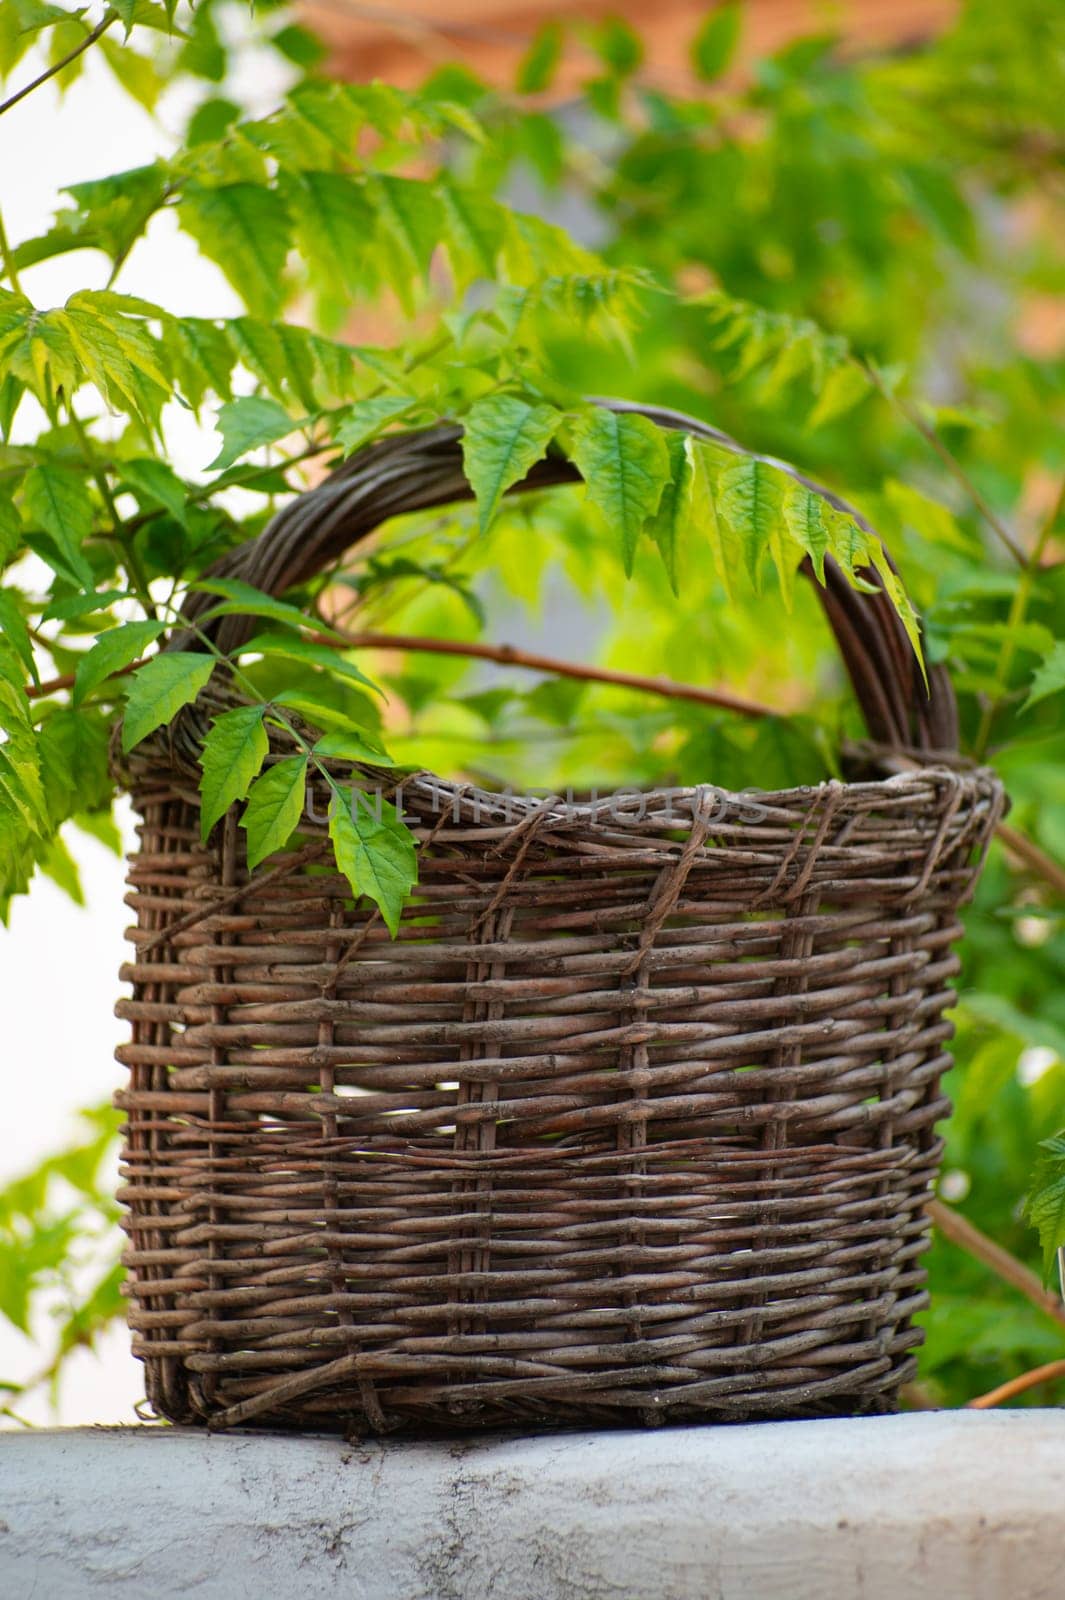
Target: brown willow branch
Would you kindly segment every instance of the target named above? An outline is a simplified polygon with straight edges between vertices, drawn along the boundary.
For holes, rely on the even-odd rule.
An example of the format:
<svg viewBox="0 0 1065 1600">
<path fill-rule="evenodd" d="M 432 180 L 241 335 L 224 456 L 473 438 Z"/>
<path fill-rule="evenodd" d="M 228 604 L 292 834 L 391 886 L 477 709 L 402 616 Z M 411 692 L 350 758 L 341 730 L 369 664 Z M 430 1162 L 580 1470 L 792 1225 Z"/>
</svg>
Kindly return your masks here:
<svg viewBox="0 0 1065 1600">
<path fill-rule="evenodd" d="M 24 691 L 28 699 L 33 700 L 72 687 L 75 681 L 75 673 L 66 673 L 36 685 L 30 684 L 24 686 Z M 110 675 L 114 677 L 123 677 L 134 672 L 152 658 L 140 658 Z"/>
<path fill-rule="evenodd" d="M 497 663 L 693 702 L 756 717 L 781 715 L 775 708 L 722 691 L 711 690 L 658 677 L 648 677 L 587 666 L 520 650 L 512 646 L 483 644 L 372 632 L 338 632 L 340 637 L 318 633 L 311 634 L 315 642 L 334 648 L 373 648 L 452 655 L 488 660 Z M 1065 869 L 1012 826 L 999 822 L 995 832 L 1007 849 L 1039 875 L 1048 885 L 1065 897 Z M 28 699 L 33 700 L 73 687 L 74 674 L 70 673 L 23 687 Z M 124 676 L 136 671 L 149 657 L 134 661 L 113 676 Z"/>
<path fill-rule="evenodd" d="M 1044 1364 L 1025 1373 L 966 1403 L 965 1409 L 990 1409 L 1042 1383 L 1065 1378 L 1065 1358 Z"/>
<path fill-rule="evenodd" d="M 374 632 L 341 633 L 339 640 L 323 634 L 313 635 L 315 642 L 337 648 L 373 648 L 469 657 L 580 680 L 600 683 L 666 697 L 704 704 L 754 717 L 779 716 L 781 712 L 765 704 L 720 690 L 712 690 L 664 678 L 639 675 L 592 667 L 522 650 L 506 644 L 496 645 Z"/>
<path fill-rule="evenodd" d="M 932 1199 L 925 1210 L 941 1234 L 952 1243 L 963 1249 L 1022 1294 L 1038 1309 L 1065 1328 L 1065 1307 L 1059 1298 L 1045 1289 L 1035 1273 L 955 1210 L 937 1199 Z"/>
<path fill-rule="evenodd" d="M 1065 869 L 1044 852 L 1038 845 L 1010 825 L 1000 822 L 996 830 L 997 835 L 1006 849 L 1037 874 L 1065 898 Z"/>
<path fill-rule="evenodd" d="M 66 55 L 46 69 L 37 77 L 0 104 L 0 115 L 10 110 L 35 90 L 62 71 L 88 49 L 119 19 L 114 11 L 109 10 L 95 28 Z"/>
</svg>

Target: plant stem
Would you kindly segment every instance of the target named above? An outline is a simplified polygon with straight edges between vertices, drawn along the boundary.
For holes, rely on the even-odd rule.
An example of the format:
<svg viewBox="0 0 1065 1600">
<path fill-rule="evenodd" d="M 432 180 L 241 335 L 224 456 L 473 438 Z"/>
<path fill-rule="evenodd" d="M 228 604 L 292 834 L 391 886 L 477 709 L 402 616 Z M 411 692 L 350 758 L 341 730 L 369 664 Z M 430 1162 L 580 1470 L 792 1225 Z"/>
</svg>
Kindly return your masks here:
<svg viewBox="0 0 1065 1600">
<path fill-rule="evenodd" d="M 4 225 L 2 215 L 0 215 L 0 262 L 11 286 L 15 293 L 21 294 L 22 292 L 17 270 Z"/>
<path fill-rule="evenodd" d="M 1065 1328 L 1065 1307 L 1059 1299 L 1044 1288 L 1036 1274 L 1009 1252 L 990 1238 L 952 1207 L 935 1198 L 927 1204 L 926 1211 L 942 1235 L 978 1260 L 1004 1281 L 1020 1292 L 1038 1309 Z"/>
<path fill-rule="evenodd" d="M 1065 898 L 1065 869 L 1025 835 L 1012 826 L 1005 823 L 999 823 L 996 830 L 997 835 L 1006 849 L 1017 857 L 1061 895 Z"/>
<path fill-rule="evenodd" d="M 1013 595 L 995 677 L 995 686 L 983 713 L 974 748 L 977 759 L 982 759 L 989 743 L 995 717 L 1000 709 L 1008 675 L 1016 650 L 1016 633 L 1025 621 L 1033 590 L 1047 544 L 1065 505 L 1065 479 L 1063 479 L 1049 514 L 1042 524 Z"/>
<path fill-rule="evenodd" d="M 686 700 L 756 717 L 777 716 L 782 714 L 770 706 L 729 693 L 676 682 L 665 678 L 645 676 L 592 667 L 526 651 L 507 645 L 496 645 L 374 632 L 341 633 L 340 640 L 323 635 L 314 635 L 314 641 L 335 648 L 372 648 L 451 655 L 480 659 L 570 678 L 600 683 L 675 699 Z"/>
<path fill-rule="evenodd" d="M 1065 1359 L 1050 1362 L 1035 1368 L 966 1403 L 965 1409 L 987 1409 L 992 1408 L 1042 1383 L 1065 1378 Z"/>
<path fill-rule="evenodd" d="M 65 56 L 51 65 L 33 80 L 0 104 L 0 116 L 10 110 L 35 90 L 62 71 L 95 43 L 118 19 L 117 13 L 109 9 L 101 20 L 82 41 Z"/>
<path fill-rule="evenodd" d="M 935 430 L 924 419 L 919 412 L 887 385 L 874 364 L 856 356 L 856 362 L 881 394 L 893 405 L 934 451 L 1020 566 L 1025 568 L 1026 558 L 1024 552 L 1005 525 Z"/>
<path fill-rule="evenodd" d="M 67 414 L 77 435 L 93 478 L 112 522 L 111 538 L 120 546 L 131 585 L 147 617 L 154 620 L 157 614 L 145 574 L 133 545 L 133 540 L 118 512 L 114 497 L 105 472 L 96 459 L 82 421 L 75 412 L 72 399 L 66 402 Z"/>
</svg>

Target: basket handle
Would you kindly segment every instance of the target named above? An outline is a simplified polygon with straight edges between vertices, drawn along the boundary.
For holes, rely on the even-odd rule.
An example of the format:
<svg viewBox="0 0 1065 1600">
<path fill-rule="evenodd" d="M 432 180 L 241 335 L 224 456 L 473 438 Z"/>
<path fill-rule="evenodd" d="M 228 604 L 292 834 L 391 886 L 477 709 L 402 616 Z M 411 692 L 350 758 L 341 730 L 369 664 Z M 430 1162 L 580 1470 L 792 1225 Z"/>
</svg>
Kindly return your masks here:
<svg viewBox="0 0 1065 1600">
<path fill-rule="evenodd" d="M 471 499 L 473 493 L 463 471 L 460 425 L 449 424 L 390 435 L 357 451 L 320 484 L 281 508 L 257 538 L 229 553 L 209 569 L 208 576 L 238 578 L 275 597 L 315 576 L 390 517 Z M 825 587 L 816 587 L 873 742 L 907 753 L 955 755 L 958 747 L 957 704 L 949 677 L 943 665 L 930 665 L 926 692 L 914 652 L 877 572 L 862 571 L 876 592 L 854 590 L 830 556 L 825 563 Z M 671 410 L 614 400 L 596 402 L 618 412 L 636 412 L 666 429 L 677 429 L 750 457 L 731 437 L 700 421 Z M 511 493 L 581 481 L 576 467 L 561 454 L 545 457 Z M 872 533 L 869 523 L 841 498 L 784 462 L 766 456 L 752 456 L 786 473 Z M 230 615 L 207 625 L 217 645 L 227 652 L 248 641 L 255 625 L 253 619 Z M 190 622 L 215 603 L 212 596 L 200 593 L 190 596 L 184 612 Z M 195 639 L 179 632 L 169 638 L 166 648 L 195 648 Z M 809 559 L 802 570 L 812 577 Z"/>
</svg>

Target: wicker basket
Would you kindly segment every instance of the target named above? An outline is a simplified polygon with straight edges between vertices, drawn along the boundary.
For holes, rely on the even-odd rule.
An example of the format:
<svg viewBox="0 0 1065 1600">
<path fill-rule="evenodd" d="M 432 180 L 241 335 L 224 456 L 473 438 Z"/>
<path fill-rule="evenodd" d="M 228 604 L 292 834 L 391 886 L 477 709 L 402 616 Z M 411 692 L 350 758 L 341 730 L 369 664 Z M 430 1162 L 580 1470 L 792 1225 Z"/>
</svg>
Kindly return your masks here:
<svg viewBox="0 0 1065 1600">
<path fill-rule="evenodd" d="M 248 875 L 234 813 L 199 843 L 196 758 L 209 706 L 199 703 L 123 769 L 144 823 L 130 873 L 133 996 L 117 1008 L 129 1021 L 125 1186 L 131 1328 L 154 1408 L 174 1421 L 377 1430 L 656 1422 L 886 1411 L 914 1369 L 928 1200 L 937 1162 L 957 923 L 1003 801 L 994 776 L 953 763 L 955 700 L 941 670 L 927 697 L 886 595 L 857 593 L 830 569 L 824 603 L 875 741 L 898 754 L 857 780 L 750 797 L 704 786 L 581 804 L 513 799 L 421 774 L 404 784 L 403 804 L 421 842 L 420 885 L 395 942 L 334 871 L 324 824 L 327 797 L 311 790 L 299 848 Z M 468 498 L 456 427 L 391 437 L 365 449 L 219 568 L 278 594 L 316 572 L 389 515 Z M 525 487 L 575 478 L 562 458 L 542 462 Z M 232 616 L 212 625 L 228 648 L 253 624 Z M 663 425 L 711 431 L 667 412 L 645 411 Z M 371 791 L 381 776 L 357 769 L 354 779 Z"/>
</svg>

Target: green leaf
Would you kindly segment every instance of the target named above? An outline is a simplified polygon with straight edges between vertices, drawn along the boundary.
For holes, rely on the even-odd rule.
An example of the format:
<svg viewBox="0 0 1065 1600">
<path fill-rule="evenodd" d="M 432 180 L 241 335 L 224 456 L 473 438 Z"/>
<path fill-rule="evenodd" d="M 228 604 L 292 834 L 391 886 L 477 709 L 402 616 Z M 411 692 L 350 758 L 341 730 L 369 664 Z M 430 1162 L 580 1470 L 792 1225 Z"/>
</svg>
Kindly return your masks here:
<svg viewBox="0 0 1065 1600">
<path fill-rule="evenodd" d="M 792 538 L 810 557 L 819 583 L 825 584 L 824 562 L 826 554 L 831 550 L 830 509 L 824 499 L 793 479 L 784 488 L 782 507 L 784 518 Z"/>
<path fill-rule="evenodd" d="M 439 201 L 426 181 L 387 175 L 374 178 L 370 192 L 376 203 L 380 226 L 386 246 L 396 247 L 407 267 L 406 273 L 397 261 L 391 283 L 408 313 L 414 308 L 409 288 L 411 275 L 425 279 L 433 253 L 441 239 L 443 219 Z"/>
<path fill-rule="evenodd" d="M 219 616 L 234 615 L 265 618 L 295 629 L 313 628 L 317 632 L 342 637 L 324 621 L 308 615 L 292 604 L 276 598 L 239 579 L 218 579 L 201 580 L 189 586 L 191 592 L 201 592 L 223 596 L 223 603 L 212 607 L 198 619 L 200 624 Z"/>
<path fill-rule="evenodd" d="M 391 422 L 406 414 L 420 402 L 415 397 L 400 395 L 380 395 L 356 402 L 343 413 L 334 433 L 335 442 L 342 447 L 346 456 L 374 438 Z"/>
<path fill-rule="evenodd" d="M 158 70 L 152 57 L 133 50 L 128 43 L 122 43 L 105 37 L 98 40 L 98 47 L 120 85 L 131 97 L 149 113 L 153 112 L 166 82 Z"/>
<path fill-rule="evenodd" d="M 6 588 L 0 588 L 0 635 L 9 642 L 18 655 L 35 685 L 39 680 L 31 641 L 24 618 L 16 597 L 17 592 Z"/>
<path fill-rule="evenodd" d="M 327 760 L 336 760 L 388 767 L 396 766 L 396 762 L 367 730 L 353 728 L 343 732 L 328 733 L 318 740 L 313 749 L 314 756 Z"/>
<path fill-rule="evenodd" d="M 446 174 L 439 179 L 436 191 L 443 205 L 448 226 L 447 247 L 457 282 L 462 286 L 481 278 L 493 280 L 497 271 L 497 261 L 505 238 L 505 213 L 494 199 L 468 187 L 459 186 Z"/>
<path fill-rule="evenodd" d="M 789 568 L 782 546 L 781 533 L 784 523 L 780 475 L 765 463 L 754 458 L 744 457 L 721 469 L 715 488 L 715 502 L 720 521 L 728 527 L 744 555 L 746 567 L 755 586 L 759 588 L 763 558 L 768 553 L 772 554 L 780 573 L 782 585 L 789 581 L 798 560 L 792 561 Z"/>
<path fill-rule="evenodd" d="M 209 470 L 223 470 L 250 451 L 275 442 L 293 433 L 299 426 L 278 402 L 268 397 L 255 395 L 234 399 L 223 404 L 218 413 L 218 428 L 223 438 L 223 444 L 217 456 L 209 465 Z"/>
<path fill-rule="evenodd" d="M 173 470 L 164 462 L 152 457 L 127 459 L 121 463 L 121 483 L 129 486 L 141 500 L 166 510 L 183 526 L 186 522 L 186 486 Z"/>
<path fill-rule="evenodd" d="M 590 33 L 590 44 L 613 74 L 619 77 L 627 77 L 637 70 L 643 58 L 643 45 L 636 33 L 620 18 L 608 17 Z"/>
<path fill-rule="evenodd" d="M 540 28 L 528 50 L 522 58 L 517 69 L 516 88 L 519 94 L 540 94 L 549 88 L 555 76 L 561 55 L 563 31 L 559 22 L 551 21 Z"/>
<path fill-rule="evenodd" d="M 741 6 L 737 3 L 726 3 L 718 6 L 706 16 L 691 45 L 691 58 L 696 75 L 702 82 L 713 82 L 730 66 L 737 48 L 741 29 Z"/>
<path fill-rule="evenodd" d="M 121 671 L 140 656 L 146 646 L 157 638 L 164 630 L 165 624 L 157 621 L 143 620 L 124 623 L 99 635 L 93 647 L 80 658 L 76 671 L 72 699 L 75 706 L 79 705 L 90 692 L 115 673 Z"/>
<path fill-rule="evenodd" d="M 637 541 L 647 522 L 656 512 L 665 486 L 670 477 L 670 456 L 661 430 L 643 416 L 614 412 L 593 406 L 573 425 L 572 457 L 587 485 L 588 494 L 620 538 L 625 574 L 631 575 Z"/>
<path fill-rule="evenodd" d="M 126 590 L 111 589 L 106 591 L 75 595 L 51 602 L 42 613 L 42 621 L 57 620 L 74 620 L 93 613 L 105 611 L 116 601 L 131 598 Z"/>
<path fill-rule="evenodd" d="M 291 239 L 291 218 L 282 197 L 265 187 L 250 183 L 237 183 L 211 188 L 191 183 L 185 190 L 178 210 L 179 220 L 209 258 L 217 264 L 253 313 L 271 317 L 279 308 L 283 299 L 283 274 Z"/>
<path fill-rule="evenodd" d="M 835 367 L 826 378 L 815 403 L 808 416 L 807 425 L 812 428 L 820 427 L 844 414 L 868 396 L 871 391 L 870 381 L 861 366 L 856 362 L 846 362 Z"/>
<path fill-rule="evenodd" d="M 253 869 L 264 859 L 284 847 L 298 826 L 303 815 L 308 757 L 294 756 L 282 759 L 258 777 L 250 787 L 247 804 L 240 825 L 247 831 L 247 857 L 249 869 Z"/>
<path fill-rule="evenodd" d="M 348 880 L 355 896 L 366 895 L 377 904 L 392 936 L 396 936 L 403 906 L 411 888 L 417 880 L 417 858 L 413 837 L 399 819 L 394 806 L 380 796 L 370 798 L 354 790 L 349 801 L 336 794 L 330 807 L 329 828 L 338 866 Z"/>
<path fill-rule="evenodd" d="M 670 461 L 670 478 L 664 487 L 658 509 L 650 523 L 649 531 L 658 547 L 674 594 L 679 594 L 678 579 L 678 558 L 681 542 L 692 521 L 694 461 L 694 441 L 677 429 L 665 435 Z"/>
<path fill-rule="evenodd" d="M 1058 1250 L 1065 1246 L 1065 1132 L 1040 1143 L 1040 1153 L 1025 1210 L 1026 1219 L 1038 1232 L 1043 1250 L 1045 1278 L 1049 1279 Z"/>
<path fill-rule="evenodd" d="M 77 864 L 61 835 L 57 834 L 50 842 L 39 863 L 40 870 L 64 892 L 76 904 L 83 907 L 86 903 Z"/>
<path fill-rule="evenodd" d="M 213 656 L 200 653 L 175 651 L 159 653 L 134 673 L 128 691 L 122 734 L 123 751 L 128 752 L 161 725 L 168 724 L 181 707 L 193 701 L 211 677 L 216 662 Z"/>
<path fill-rule="evenodd" d="M 244 798 L 261 768 L 269 749 L 269 740 L 262 722 L 266 708 L 263 704 L 236 708 L 217 717 L 208 732 L 201 757 L 203 775 L 201 783 L 201 833 L 205 841 L 215 824 L 236 801 Z"/>
<path fill-rule="evenodd" d="M 239 647 L 238 654 L 260 654 L 311 663 L 331 673 L 368 687 L 381 694 L 381 690 L 339 651 L 296 635 L 267 632 L 259 635 Z"/>
<path fill-rule="evenodd" d="M 1034 675 L 1030 691 L 1022 710 L 1026 710 L 1040 701 L 1065 689 L 1065 641 L 1057 641 L 1049 654 Z"/>
<path fill-rule="evenodd" d="M 94 587 L 92 571 L 81 552 L 80 545 L 93 531 L 94 511 L 83 477 L 71 470 L 50 465 L 39 465 L 27 472 L 24 487 L 24 506 L 27 516 L 45 532 L 49 541 L 41 552 L 57 572 L 73 580 L 78 587 L 89 589 Z"/>
<path fill-rule="evenodd" d="M 305 171 L 287 175 L 284 192 L 294 219 L 296 240 L 304 260 L 330 283 L 353 296 L 366 287 L 367 244 L 373 233 L 374 212 L 361 185 L 348 176 L 331 172 Z"/>
<path fill-rule="evenodd" d="M 465 417 L 462 443 L 464 470 L 477 499 L 481 533 L 486 533 L 505 491 L 526 477 L 531 468 L 542 458 L 561 421 L 560 413 L 548 405 L 531 405 L 513 395 L 495 394 L 476 402 Z"/>
</svg>

